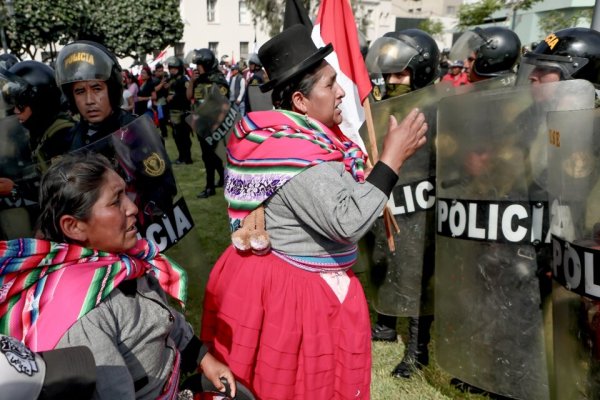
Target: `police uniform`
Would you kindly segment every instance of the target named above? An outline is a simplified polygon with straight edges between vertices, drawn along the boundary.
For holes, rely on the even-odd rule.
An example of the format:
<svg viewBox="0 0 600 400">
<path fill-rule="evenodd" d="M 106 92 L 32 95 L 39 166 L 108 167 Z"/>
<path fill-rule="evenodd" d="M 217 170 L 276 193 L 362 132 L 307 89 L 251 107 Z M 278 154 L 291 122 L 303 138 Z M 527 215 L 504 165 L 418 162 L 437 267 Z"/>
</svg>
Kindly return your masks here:
<svg viewBox="0 0 600 400">
<path fill-rule="evenodd" d="M 186 96 L 187 85 L 190 84 L 185 75 L 176 75 L 169 78 L 169 96 L 172 96 L 168 102 L 170 120 L 173 126 L 173 135 L 178 152 L 178 158 L 176 162 L 190 164 L 192 163 L 191 152 L 191 127 L 186 123 L 185 118 L 189 112 L 190 104 Z"/>
<path fill-rule="evenodd" d="M 216 154 L 215 150 L 219 143 L 218 141 L 210 144 L 200 136 L 202 132 L 196 131 L 202 152 L 202 157 L 206 170 L 206 189 L 197 196 L 201 198 L 204 198 L 214 194 L 216 186 L 223 186 L 224 180 L 224 170 L 223 163 L 219 156 Z M 223 74 L 214 70 L 206 74 L 201 75 L 193 84 L 193 96 L 194 96 L 192 108 L 196 109 L 205 102 L 213 85 L 217 85 L 219 91 L 225 98 L 229 99 L 229 87 Z M 215 183 L 215 172 L 219 173 L 219 181 L 217 185 Z M 210 127 L 205 128 L 210 130 Z"/>
</svg>

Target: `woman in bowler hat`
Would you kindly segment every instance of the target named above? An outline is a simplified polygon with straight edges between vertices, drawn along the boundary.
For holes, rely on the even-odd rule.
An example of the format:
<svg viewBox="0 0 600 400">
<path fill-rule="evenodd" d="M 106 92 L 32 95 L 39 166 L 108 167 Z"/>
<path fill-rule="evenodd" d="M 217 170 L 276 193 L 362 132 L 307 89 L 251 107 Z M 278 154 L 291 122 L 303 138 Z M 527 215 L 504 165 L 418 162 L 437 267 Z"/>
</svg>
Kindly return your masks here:
<svg viewBox="0 0 600 400">
<path fill-rule="evenodd" d="M 350 269 L 357 257 L 357 243 L 384 208 L 403 162 L 425 143 L 426 125 L 422 114 L 414 109 L 400 124 L 391 116 L 380 159 L 370 171 L 365 171 L 366 158 L 358 146 L 343 135 L 338 126 L 343 117 L 339 108 L 345 93 L 336 80 L 336 72 L 324 58 L 333 51 L 331 43 L 318 49 L 310 38 L 310 32 L 303 25 L 295 25 L 272 38 L 259 49 L 259 57 L 271 79 L 260 88 L 264 92 L 272 89 L 272 99 L 281 109 L 249 113 L 237 124 L 228 144 L 228 163 L 225 189 L 233 243 L 221 256 L 211 272 L 205 296 L 201 338 L 218 358 L 227 363 L 236 377 L 262 399 L 369 399 L 371 360 L 369 311 L 361 285 Z"/>
</svg>

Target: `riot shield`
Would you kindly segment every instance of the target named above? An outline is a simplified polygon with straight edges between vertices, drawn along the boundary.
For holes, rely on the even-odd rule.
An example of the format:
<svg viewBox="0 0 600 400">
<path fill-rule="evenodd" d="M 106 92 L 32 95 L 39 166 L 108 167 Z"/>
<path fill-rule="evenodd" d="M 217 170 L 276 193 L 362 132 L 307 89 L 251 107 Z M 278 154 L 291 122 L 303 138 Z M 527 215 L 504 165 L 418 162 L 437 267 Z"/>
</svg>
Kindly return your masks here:
<svg viewBox="0 0 600 400">
<path fill-rule="evenodd" d="M 395 253 L 389 252 L 383 219 L 379 218 L 361 245 L 362 254 L 354 271 L 359 271 L 368 265 L 372 304 L 379 314 L 398 316 L 432 315 L 433 311 L 433 284 L 432 280 L 434 263 L 435 155 L 437 107 L 440 99 L 466 91 L 479 91 L 510 84 L 511 80 L 491 79 L 483 83 L 456 88 L 445 81 L 407 94 L 372 104 L 372 111 L 378 144 L 383 143 L 383 136 L 387 131 L 388 117 L 393 114 L 399 120 L 413 108 L 418 107 L 425 114 L 429 128 L 428 133 L 428 143 L 425 148 L 421 149 L 403 165 L 399 180 L 392 192 L 388 204 L 401 231 L 394 235 Z M 364 125 L 361 133 L 364 139 L 368 136 Z"/>
<path fill-rule="evenodd" d="M 22 237 L 32 237 L 34 226 L 38 213 L 37 208 L 40 176 L 37 167 L 32 160 L 29 144 L 29 135 L 19 122 L 16 116 L 0 119 L 0 178 L 4 187 L 0 196 L 0 239 L 4 240 Z"/>
<path fill-rule="evenodd" d="M 127 194 L 137 206 L 138 210 L 137 220 L 138 236 L 155 241 L 162 252 L 180 241 L 194 227 L 194 222 L 185 201 L 177 187 L 171 164 L 159 134 L 151 119 L 147 116 L 142 116 L 103 139 L 106 143 L 97 142 L 78 150 L 84 152 L 99 148 L 114 148 L 114 162 L 116 170 L 126 183 Z"/>
<path fill-rule="evenodd" d="M 514 87 L 462 95 L 440 100 L 438 114 L 437 185 L 437 212 L 435 308 L 436 354 L 439 365 L 450 374 L 467 383 L 490 392 L 518 399 L 547 399 L 549 395 L 542 306 L 549 284 L 539 269 L 549 262 L 549 245 L 546 241 L 548 226 L 546 145 L 547 141 L 546 116 L 549 111 L 592 108 L 594 103 L 594 88 L 588 81 L 568 81 L 528 87 Z"/>
<path fill-rule="evenodd" d="M 549 177 L 550 227 L 552 251 L 552 272 L 554 283 L 552 294 L 553 312 L 554 365 L 554 379 L 551 385 L 553 399 L 600 399 L 600 289 L 598 276 L 600 269 L 600 178 L 598 169 L 600 158 L 600 109 L 571 112 L 555 112 L 548 115 L 549 147 L 548 151 Z"/>
<path fill-rule="evenodd" d="M 219 88 L 215 83 L 210 87 L 203 103 L 197 106 L 193 112 L 186 118 L 186 122 L 191 126 L 193 130 L 198 136 L 200 140 L 204 140 L 211 146 L 218 144 L 218 142 L 226 138 L 232 129 L 234 124 L 239 118 L 239 114 L 230 104 L 228 99 L 220 93 Z"/>
</svg>

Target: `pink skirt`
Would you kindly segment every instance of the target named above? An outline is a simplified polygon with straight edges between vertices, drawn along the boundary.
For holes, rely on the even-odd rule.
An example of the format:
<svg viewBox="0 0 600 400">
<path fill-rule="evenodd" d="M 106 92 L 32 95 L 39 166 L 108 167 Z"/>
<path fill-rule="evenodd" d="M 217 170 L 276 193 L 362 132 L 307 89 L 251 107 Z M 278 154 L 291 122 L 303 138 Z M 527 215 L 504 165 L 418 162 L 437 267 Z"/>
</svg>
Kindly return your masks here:
<svg viewBox="0 0 600 400">
<path fill-rule="evenodd" d="M 205 293 L 201 338 L 209 347 L 214 355 L 229 366 L 238 380 L 250 388 L 259 399 L 328 399 L 370 399 L 371 352 L 369 312 L 361 284 L 352 272 L 348 271 L 351 281 L 347 295 L 342 304 L 319 273 L 308 272 L 292 266 L 272 254 L 261 256 L 241 254 L 231 245 L 221 256 L 212 270 Z"/>
</svg>

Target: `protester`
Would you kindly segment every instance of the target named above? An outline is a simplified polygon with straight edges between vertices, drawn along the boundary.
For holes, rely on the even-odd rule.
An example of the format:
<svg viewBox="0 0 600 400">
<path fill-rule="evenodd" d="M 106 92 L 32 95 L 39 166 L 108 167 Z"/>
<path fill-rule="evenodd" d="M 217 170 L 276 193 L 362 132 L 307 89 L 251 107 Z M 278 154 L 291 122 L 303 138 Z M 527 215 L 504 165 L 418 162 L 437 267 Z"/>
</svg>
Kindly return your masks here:
<svg viewBox="0 0 600 400">
<path fill-rule="evenodd" d="M 464 62 L 461 60 L 456 60 L 449 64 L 449 72 L 442 77 L 441 81 L 446 81 L 450 82 L 454 86 L 460 86 L 465 85 L 470 83 L 468 76 L 463 70 L 464 66 Z"/>
<path fill-rule="evenodd" d="M 168 88 L 169 74 L 165 71 L 162 63 L 157 63 L 155 67 L 153 79 L 156 95 L 156 99 L 154 103 L 154 107 L 156 111 L 158 120 L 158 125 L 163 138 L 167 138 L 168 134 L 169 116 L 167 102 L 167 98 L 169 93 Z"/>
<path fill-rule="evenodd" d="M 134 113 L 139 116 L 149 113 L 149 115 L 152 115 L 152 109 L 148 107 L 149 103 L 151 104 L 156 99 L 155 86 L 153 80 L 151 76 L 151 69 L 147 66 L 143 66 L 140 75 L 140 86 L 139 91 L 137 95 L 137 102 L 135 100 Z"/>
<path fill-rule="evenodd" d="M 364 154 L 340 132 L 338 125 L 343 120 L 339 106 L 345 93 L 336 80 L 336 72 L 323 58 L 332 52 L 331 44 L 317 50 L 305 26 L 295 24 L 261 46 L 259 56 L 271 79 L 260 90 L 273 89 L 273 103 L 281 104 L 282 110 L 250 113 L 238 123 L 228 145 L 228 168 L 225 195 L 228 201 L 233 244 L 225 251 L 212 270 L 205 296 L 201 338 L 210 344 L 217 357 L 229 364 L 237 378 L 262 399 L 291 399 L 369 398 L 371 361 L 369 312 L 361 285 L 350 269 L 357 256 L 356 243 L 383 209 L 403 162 L 425 143 L 426 125 L 422 114 L 414 110 L 399 124 L 392 117 L 380 159 L 364 182 Z"/>
<path fill-rule="evenodd" d="M 230 91 L 229 100 L 232 106 L 238 111 L 241 116 L 245 115 L 245 104 L 244 99 L 246 91 L 246 82 L 243 76 L 240 72 L 240 68 L 238 64 L 236 64 L 231 67 L 231 78 L 229 82 L 229 87 Z"/>
<path fill-rule="evenodd" d="M 0 286 L 12 282 L 0 304 L 0 316 L 4 329 L 1 333 L 13 336 L 35 351 L 75 346 L 87 346 L 95 358 L 97 380 L 94 399 L 141 399 L 174 398 L 178 386 L 179 374 L 201 369 L 218 388 L 224 388 L 219 378 L 225 378 L 234 387 L 234 379 L 229 369 L 209 354 L 183 316 L 168 304 L 166 293 L 184 303 L 186 295 L 184 270 L 168 258 L 159 253 L 155 243 L 137 239 L 136 221 L 137 207 L 127 196 L 123 179 L 115 172 L 107 159 L 100 155 L 90 153 L 64 156 L 50 168 L 43 178 L 40 191 L 40 239 L 20 239 L 0 243 L 0 263 L 5 266 L 0 273 Z M 34 304 L 29 299 L 34 296 L 40 300 Z M 36 318 L 25 318 L 33 312 Z"/>
</svg>

